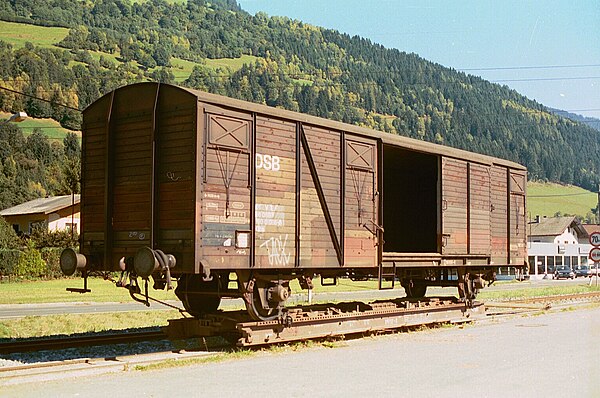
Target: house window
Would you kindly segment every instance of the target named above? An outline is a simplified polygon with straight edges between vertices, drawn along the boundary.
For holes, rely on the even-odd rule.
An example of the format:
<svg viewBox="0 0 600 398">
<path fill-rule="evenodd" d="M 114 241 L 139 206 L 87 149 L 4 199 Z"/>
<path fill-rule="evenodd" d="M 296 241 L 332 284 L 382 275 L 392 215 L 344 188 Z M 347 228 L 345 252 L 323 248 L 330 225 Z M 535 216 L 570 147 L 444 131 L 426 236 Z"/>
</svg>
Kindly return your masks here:
<svg viewBox="0 0 600 398">
<path fill-rule="evenodd" d="M 555 269 L 555 257 L 553 256 L 548 256 L 546 257 L 547 261 L 547 273 L 549 274 L 554 273 Z"/>
<path fill-rule="evenodd" d="M 564 259 L 564 265 L 571 267 L 571 257 L 569 256 L 565 256 Z"/>
<path fill-rule="evenodd" d="M 535 273 L 535 266 L 536 268 L 535 261 L 535 256 L 529 256 L 528 259 L 529 266 L 529 270 L 528 271 L 530 275 L 534 275 Z"/>
<path fill-rule="evenodd" d="M 555 260 L 555 264 L 556 266 L 560 266 L 563 265 L 563 257 L 561 256 L 556 256 Z"/>
<path fill-rule="evenodd" d="M 586 256 L 580 256 L 580 264 L 583 265 L 588 265 L 588 257 Z"/>
<path fill-rule="evenodd" d="M 537 274 L 539 275 L 543 275 L 546 271 L 546 257 L 544 256 L 538 256 L 537 259 L 537 270 L 538 270 Z"/>
<path fill-rule="evenodd" d="M 40 221 L 33 221 L 29 222 L 29 224 L 28 233 L 31 234 L 35 229 L 43 227 L 45 222 L 42 220 Z"/>
<path fill-rule="evenodd" d="M 12 227 L 17 234 L 20 232 L 20 225 L 18 224 L 12 224 Z"/>
<path fill-rule="evenodd" d="M 578 263 L 579 257 L 577 256 L 571 256 L 571 265 L 573 266 L 577 266 L 579 265 L 579 261 Z"/>
</svg>

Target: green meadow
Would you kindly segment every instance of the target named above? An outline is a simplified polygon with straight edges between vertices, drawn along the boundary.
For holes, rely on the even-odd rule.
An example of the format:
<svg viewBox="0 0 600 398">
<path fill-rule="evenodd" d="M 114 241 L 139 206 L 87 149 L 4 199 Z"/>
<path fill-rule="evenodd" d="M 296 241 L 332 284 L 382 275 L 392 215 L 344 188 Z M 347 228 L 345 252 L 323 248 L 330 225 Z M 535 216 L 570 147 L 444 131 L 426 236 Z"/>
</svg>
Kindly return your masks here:
<svg viewBox="0 0 600 398">
<path fill-rule="evenodd" d="M 597 193 L 591 192 L 579 187 L 562 185 L 554 183 L 528 182 L 527 187 L 527 218 L 533 218 L 537 215 L 552 217 L 559 211 L 563 214 L 576 215 L 584 217 L 597 205 Z"/>
<path fill-rule="evenodd" d="M 25 120 L 17 124 L 18 126 L 26 137 L 32 133 L 35 128 L 39 128 L 48 137 L 50 141 L 58 141 L 62 142 L 67 133 L 71 131 L 62 127 L 58 122 L 51 119 L 37 119 L 29 117 Z M 0 112 L 0 120 L 5 120 L 10 117 L 10 114 L 4 112 Z M 77 135 L 81 138 L 81 133 L 78 131 L 72 131 Z"/>
<path fill-rule="evenodd" d="M 46 27 L 24 24 L 10 22 L 0 21 L 0 39 L 18 48 L 20 48 L 24 46 L 26 42 L 30 42 L 37 46 L 44 47 L 52 47 L 57 43 L 67 36 L 69 30 L 67 28 L 51 27 Z"/>
</svg>

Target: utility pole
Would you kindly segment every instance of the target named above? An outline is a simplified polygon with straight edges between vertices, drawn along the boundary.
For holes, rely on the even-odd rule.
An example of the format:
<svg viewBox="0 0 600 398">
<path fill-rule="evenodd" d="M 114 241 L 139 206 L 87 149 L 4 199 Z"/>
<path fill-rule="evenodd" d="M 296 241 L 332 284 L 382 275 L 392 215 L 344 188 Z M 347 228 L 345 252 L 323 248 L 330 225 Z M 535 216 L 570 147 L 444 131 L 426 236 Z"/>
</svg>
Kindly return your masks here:
<svg viewBox="0 0 600 398">
<path fill-rule="evenodd" d="M 600 225 L 600 184 L 598 185 L 597 200 L 596 217 L 597 225 Z"/>
</svg>

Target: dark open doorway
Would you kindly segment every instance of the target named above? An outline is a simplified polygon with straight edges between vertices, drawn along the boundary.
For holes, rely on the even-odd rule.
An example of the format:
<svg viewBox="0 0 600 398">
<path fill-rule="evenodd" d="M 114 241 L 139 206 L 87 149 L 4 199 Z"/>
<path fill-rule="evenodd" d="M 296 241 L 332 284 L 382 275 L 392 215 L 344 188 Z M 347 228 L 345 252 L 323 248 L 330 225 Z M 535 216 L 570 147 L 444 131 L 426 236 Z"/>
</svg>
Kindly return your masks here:
<svg viewBox="0 0 600 398">
<path fill-rule="evenodd" d="M 383 161 L 383 202 L 384 252 L 411 253 L 429 253 L 438 252 L 438 180 L 439 156 L 412 151 L 384 144 Z"/>
</svg>

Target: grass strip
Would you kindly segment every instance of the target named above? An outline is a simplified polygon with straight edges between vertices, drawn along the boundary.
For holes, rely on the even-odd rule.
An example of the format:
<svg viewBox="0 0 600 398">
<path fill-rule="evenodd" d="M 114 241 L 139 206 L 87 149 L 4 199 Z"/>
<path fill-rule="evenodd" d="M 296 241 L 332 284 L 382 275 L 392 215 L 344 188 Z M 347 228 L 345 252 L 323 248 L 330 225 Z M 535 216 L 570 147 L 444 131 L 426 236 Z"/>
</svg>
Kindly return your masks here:
<svg viewBox="0 0 600 398">
<path fill-rule="evenodd" d="M 0 321 L 0 338 L 6 339 L 15 338 L 24 338 L 43 337 L 84 333 L 94 333 L 119 330 L 133 329 L 168 325 L 168 319 L 177 318 L 181 316 L 177 310 L 167 311 L 142 311 L 111 313 L 87 314 L 68 314 L 41 316 L 29 316 L 17 319 L 11 319 Z"/>
</svg>

